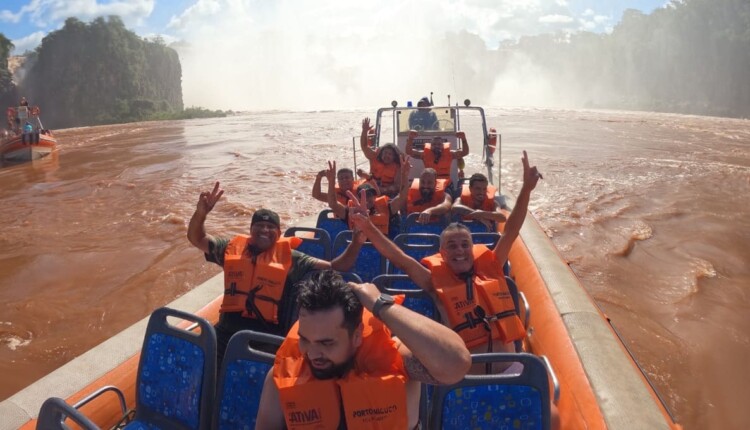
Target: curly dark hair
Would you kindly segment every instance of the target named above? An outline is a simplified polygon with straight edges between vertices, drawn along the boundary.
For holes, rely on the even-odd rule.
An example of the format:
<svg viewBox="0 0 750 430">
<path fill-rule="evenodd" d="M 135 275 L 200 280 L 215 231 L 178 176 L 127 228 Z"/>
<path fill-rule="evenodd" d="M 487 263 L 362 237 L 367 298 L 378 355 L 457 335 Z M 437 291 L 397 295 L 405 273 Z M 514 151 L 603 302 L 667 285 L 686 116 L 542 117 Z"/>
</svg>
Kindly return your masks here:
<svg viewBox="0 0 750 430">
<path fill-rule="evenodd" d="M 395 144 L 391 143 L 388 143 L 383 145 L 378 149 L 376 157 L 379 162 L 383 163 L 383 152 L 387 149 L 392 149 L 394 152 L 394 163 L 400 166 L 400 158 L 401 152 Z"/>
<path fill-rule="evenodd" d="M 304 309 L 310 312 L 329 310 L 338 307 L 342 308 L 344 315 L 344 326 L 351 335 L 362 322 L 363 306 L 357 297 L 338 272 L 331 270 L 323 270 L 312 273 L 297 284 L 297 303 L 300 309 Z"/>
</svg>

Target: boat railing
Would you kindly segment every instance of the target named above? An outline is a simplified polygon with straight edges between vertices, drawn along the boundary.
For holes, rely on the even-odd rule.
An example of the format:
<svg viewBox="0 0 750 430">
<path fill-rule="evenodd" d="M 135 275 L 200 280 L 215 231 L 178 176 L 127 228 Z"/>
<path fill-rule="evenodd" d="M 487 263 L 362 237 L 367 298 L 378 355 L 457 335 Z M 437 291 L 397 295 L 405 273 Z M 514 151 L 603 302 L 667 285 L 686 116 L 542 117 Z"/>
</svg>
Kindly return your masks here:
<svg viewBox="0 0 750 430">
<path fill-rule="evenodd" d="M 560 395 L 560 387 L 558 379 L 555 373 L 549 360 L 546 355 L 540 355 L 539 357 L 542 359 L 548 371 L 550 379 L 552 383 L 553 391 L 553 403 L 557 405 Z"/>
</svg>

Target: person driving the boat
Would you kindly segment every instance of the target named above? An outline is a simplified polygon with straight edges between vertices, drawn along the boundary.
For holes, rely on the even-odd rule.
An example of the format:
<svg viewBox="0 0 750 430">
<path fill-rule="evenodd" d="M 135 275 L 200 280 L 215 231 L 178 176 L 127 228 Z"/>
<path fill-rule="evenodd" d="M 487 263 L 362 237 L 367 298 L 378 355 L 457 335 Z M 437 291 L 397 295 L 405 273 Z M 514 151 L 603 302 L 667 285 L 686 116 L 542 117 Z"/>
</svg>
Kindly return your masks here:
<svg viewBox="0 0 750 430">
<path fill-rule="evenodd" d="M 19 105 L 16 109 L 16 116 L 15 120 L 16 124 L 16 129 L 18 130 L 22 129 L 21 122 L 26 120 L 28 117 L 28 102 L 24 96 L 20 100 Z"/>
<path fill-rule="evenodd" d="M 365 238 L 357 230 L 352 241 L 343 253 L 330 262 L 314 258 L 294 249 L 300 244 L 301 239 L 294 237 L 281 237 L 279 215 L 268 209 L 259 209 L 252 216 L 249 235 L 237 235 L 233 239 L 207 235 L 204 225 L 207 216 L 225 192 L 216 181 L 213 190 L 200 193 L 196 209 L 190 220 L 187 237 L 191 244 L 203 252 L 206 260 L 222 266 L 224 273 L 224 295 L 220 310 L 219 322 L 215 325 L 218 344 L 218 363 L 222 360 L 229 339 L 235 332 L 246 329 L 284 336 L 293 323 L 295 290 L 292 286 L 311 271 L 325 269 L 348 271 L 354 265 Z"/>
<path fill-rule="evenodd" d="M 437 129 L 439 125 L 437 116 L 430 108 L 432 105 L 428 97 L 422 97 L 417 104 L 418 109 L 411 112 L 409 116 L 409 128 L 412 130 L 432 130 Z"/>
<path fill-rule="evenodd" d="M 471 363 L 469 352 L 458 335 L 446 327 L 397 303 L 393 297 L 380 293 L 375 285 L 347 283 L 334 271 L 323 271 L 298 284 L 299 320 L 292 328 L 276 354 L 274 365 L 267 374 L 260 399 L 256 424 L 257 429 L 311 428 L 336 429 L 419 429 L 420 382 L 436 385 L 456 383 L 464 377 Z"/>
<path fill-rule="evenodd" d="M 364 183 L 357 187 L 356 193 L 350 193 L 346 206 L 335 198 L 335 191 L 333 187 L 333 174 L 336 170 L 336 161 L 329 161 L 329 167 L 327 174 L 329 184 L 328 203 L 335 216 L 348 224 L 350 229 L 355 230 L 349 211 L 355 204 L 351 197 L 357 195 L 364 200 L 367 213 L 378 228 L 386 235 L 395 236 L 399 231 L 400 219 L 398 213 L 404 204 L 408 190 L 408 180 L 409 162 L 403 155 L 400 181 L 403 185 L 398 195 L 393 200 L 384 195 L 377 196 L 377 189 L 368 183 Z"/>
<path fill-rule="evenodd" d="M 382 255 L 406 273 L 413 282 L 433 297 L 441 314 L 441 319 L 460 335 L 472 353 L 495 352 L 514 352 L 513 341 L 525 338 L 525 329 L 517 313 L 503 274 L 503 266 L 508 258 L 511 247 L 519 233 L 526 216 L 531 193 L 542 177 L 535 165 L 531 168 L 525 150 L 522 157 L 523 171 L 523 185 L 500 239 L 492 250 L 483 245 L 474 245 L 469 228 L 459 223 L 452 223 L 440 235 L 440 253 L 422 259 L 422 264 L 406 254 L 378 230 L 369 219 L 360 215 L 353 215 L 354 225 L 362 231 Z M 481 372 L 480 365 L 471 372 Z"/>
<path fill-rule="evenodd" d="M 343 205 L 346 205 L 349 199 L 346 193 L 348 191 L 356 192 L 357 183 L 354 180 L 354 175 L 352 170 L 348 168 L 342 168 L 337 171 L 336 178 L 337 183 L 335 190 L 336 200 Z M 312 190 L 312 197 L 325 203 L 328 203 L 328 193 L 322 191 L 321 186 L 322 178 L 326 177 L 327 169 L 325 169 L 318 172 Z"/>
<path fill-rule="evenodd" d="M 357 173 L 360 178 L 371 180 L 375 180 L 381 193 L 390 197 L 395 197 L 401 189 L 401 153 L 396 145 L 390 143 L 382 146 L 376 150 L 371 147 L 369 143 L 370 134 L 373 129 L 370 124 L 370 118 L 364 118 L 362 122 L 362 130 L 360 140 L 361 150 L 370 163 L 370 173 L 368 174 L 361 169 L 357 169 Z"/>
<path fill-rule="evenodd" d="M 506 219 L 505 215 L 501 212 L 494 198 L 495 188 L 489 185 L 487 177 L 480 173 L 475 173 L 470 177 L 468 186 L 464 185 L 461 191 L 460 197 L 455 200 L 452 209 L 454 214 L 461 215 L 463 220 L 475 220 L 484 224 L 492 231 L 496 222 L 504 222 Z"/>
</svg>

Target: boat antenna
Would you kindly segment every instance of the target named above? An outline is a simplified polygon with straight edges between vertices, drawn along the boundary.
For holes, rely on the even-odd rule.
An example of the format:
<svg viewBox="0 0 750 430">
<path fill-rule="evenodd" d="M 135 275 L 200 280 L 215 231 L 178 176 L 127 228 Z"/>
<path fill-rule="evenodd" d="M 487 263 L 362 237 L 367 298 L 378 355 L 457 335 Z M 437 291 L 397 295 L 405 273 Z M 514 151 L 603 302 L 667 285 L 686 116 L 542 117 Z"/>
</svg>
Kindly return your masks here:
<svg viewBox="0 0 750 430">
<path fill-rule="evenodd" d="M 432 106 L 434 105 L 433 100 L 433 93 L 431 90 L 430 95 L 430 105 Z"/>
<path fill-rule="evenodd" d="M 450 103 L 450 98 L 451 98 L 450 94 L 447 95 L 448 101 L 448 106 L 452 105 Z"/>
</svg>

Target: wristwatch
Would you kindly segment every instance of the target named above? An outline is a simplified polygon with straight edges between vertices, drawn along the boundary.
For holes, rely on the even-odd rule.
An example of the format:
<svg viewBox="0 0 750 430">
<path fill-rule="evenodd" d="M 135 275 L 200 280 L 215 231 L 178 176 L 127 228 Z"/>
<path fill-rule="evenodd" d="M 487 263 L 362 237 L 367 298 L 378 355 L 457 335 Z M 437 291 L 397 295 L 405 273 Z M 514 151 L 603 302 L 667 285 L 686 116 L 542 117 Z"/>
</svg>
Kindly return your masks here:
<svg viewBox="0 0 750 430">
<path fill-rule="evenodd" d="M 376 318 L 380 319 L 380 313 L 383 308 L 387 306 L 393 305 L 395 303 L 395 299 L 391 295 L 385 294 L 381 294 L 375 302 L 373 306 L 372 313 Z"/>
</svg>

